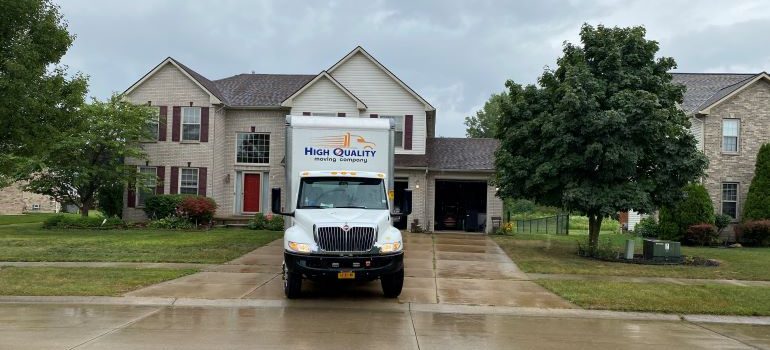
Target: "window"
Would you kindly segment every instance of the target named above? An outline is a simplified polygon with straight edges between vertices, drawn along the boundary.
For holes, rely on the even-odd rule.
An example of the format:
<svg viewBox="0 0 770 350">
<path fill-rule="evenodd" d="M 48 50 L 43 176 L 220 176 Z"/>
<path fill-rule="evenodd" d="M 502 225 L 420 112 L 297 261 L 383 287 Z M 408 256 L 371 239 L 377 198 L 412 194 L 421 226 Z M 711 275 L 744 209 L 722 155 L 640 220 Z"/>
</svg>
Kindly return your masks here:
<svg viewBox="0 0 770 350">
<path fill-rule="evenodd" d="M 143 207 L 146 199 L 151 197 L 156 194 L 157 181 L 157 169 L 154 167 L 139 167 L 139 178 L 137 182 L 137 191 L 136 189 L 137 197 L 137 207 Z"/>
<path fill-rule="evenodd" d="M 180 173 L 179 190 L 179 194 L 189 194 L 198 195 L 198 182 L 199 174 L 197 168 L 182 168 Z"/>
<path fill-rule="evenodd" d="M 722 148 L 723 152 L 733 153 L 737 153 L 739 150 L 739 143 L 740 121 L 739 119 L 723 119 L 722 134 L 723 138 L 722 143 Z"/>
<path fill-rule="evenodd" d="M 312 112 L 311 115 L 314 116 L 331 117 L 335 117 L 339 114 L 335 113 L 319 112 Z"/>
<path fill-rule="evenodd" d="M 261 164 L 269 164 L 270 135 L 262 133 L 237 133 L 236 154 L 236 163 Z"/>
<path fill-rule="evenodd" d="M 738 198 L 738 183 L 722 183 L 722 214 L 730 215 L 733 219 L 737 219 L 737 214 L 738 210 L 737 206 Z"/>
<path fill-rule="evenodd" d="M 182 107 L 182 141 L 200 141 L 201 121 L 201 111 L 200 107 Z"/>
<path fill-rule="evenodd" d="M 154 114 L 153 119 L 149 122 L 147 126 L 148 130 L 148 134 L 150 135 L 150 141 L 159 141 L 159 123 L 160 111 L 160 107 L 156 107 L 152 109 Z"/>
<path fill-rule="evenodd" d="M 400 115 L 401 116 L 396 116 L 380 115 L 379 118 L 391 119 L 394 120 L 395 127 L 395 131 L 394 136 L 395 147 L 399 148 L 403 148 L 404 138 L 404 133 L 403 128 L 404 120 L 404 116 Z"/>
</svg>

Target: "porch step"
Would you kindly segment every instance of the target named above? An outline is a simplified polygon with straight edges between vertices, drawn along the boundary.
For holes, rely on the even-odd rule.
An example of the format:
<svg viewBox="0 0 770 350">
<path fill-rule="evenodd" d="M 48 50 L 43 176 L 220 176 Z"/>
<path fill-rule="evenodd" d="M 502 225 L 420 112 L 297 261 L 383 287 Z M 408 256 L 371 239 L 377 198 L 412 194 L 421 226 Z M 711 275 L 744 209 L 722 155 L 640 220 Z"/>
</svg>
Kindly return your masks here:
<svg viewBox="0 0 770 350">
<path fill-rule="evenodd" d="M 243 227 L 247 226 L 252 217 L 248 216 L 235 216 L 233 217 L 220 217 L 214 218 L 215 225 L 229 227 Z"/>
</svg>

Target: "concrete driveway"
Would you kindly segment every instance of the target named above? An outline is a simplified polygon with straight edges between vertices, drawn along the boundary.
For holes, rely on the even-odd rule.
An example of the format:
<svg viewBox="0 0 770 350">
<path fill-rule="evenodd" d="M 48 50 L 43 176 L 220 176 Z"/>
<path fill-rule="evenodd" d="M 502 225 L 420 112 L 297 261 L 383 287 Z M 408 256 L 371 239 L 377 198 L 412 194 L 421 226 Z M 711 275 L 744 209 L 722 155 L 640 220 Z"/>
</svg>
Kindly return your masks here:
<svg viewBox="0 0 770 350">
<path fill-rule="evenodd" d="M 380 303 L 404 303 L 488 305 L 552 308 L 574 308 L 571 304 L 529 280 L 496 244 L 485 235 L 457 234 L 405 234 L 405 282 L 403 292 L 397 300 L 383 298 L 379 282 L 357 283 L 318 283 L 303 281 L 303 299 L 317 299 L 332 303 L 336 301 L 350 301 Z M 283 249 L 280 239 L 228 263 L 211 268 L 206 271 L 131 292 L 127 296 L 218 299 L 251 299 L 284 300 L 280 272 Z"/>
</svg>

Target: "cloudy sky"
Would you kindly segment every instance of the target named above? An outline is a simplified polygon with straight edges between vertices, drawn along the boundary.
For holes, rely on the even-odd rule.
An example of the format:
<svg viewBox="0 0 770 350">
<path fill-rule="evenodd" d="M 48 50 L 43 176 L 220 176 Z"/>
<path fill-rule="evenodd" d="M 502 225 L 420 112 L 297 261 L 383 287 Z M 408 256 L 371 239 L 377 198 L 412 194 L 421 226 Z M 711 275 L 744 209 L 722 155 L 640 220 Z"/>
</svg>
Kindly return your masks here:
<svg viewBox="0 0 770 350">
<path fill-rule="evenodd" d="M 582 23 L 628 26 L 646 25 L 649 37 L 660 42 L 662 55 L 675 57 L 682 72 L 755 72 L 770 70 L 770 47 L 767 42 L 770 31 L 770 1 L 619 1 L 611 0 L 589 1 L 467 1 L 453 0 L 431 1 L 228 1 L 132 0 L 128 1 L 58 0 L 71 32 L 78 37 L 63 61 L 72 72 L 79 71 L 90 76 L 90 95 L 100 98 L 124 90 L 167 56 L 172 56 L 212 80 L 246 72 L 315 74 L 329 67 L 357 45 L 362 46 L 437 108 L 437 129 L 439 136 L 464 136 L 463 119 L 480 108 L 492 92 L 502 91 L 507 78 L 522 83 L 533 83 L 546 65 L 553 65 L 565 40 L 575 42 Z"/>
</svg>

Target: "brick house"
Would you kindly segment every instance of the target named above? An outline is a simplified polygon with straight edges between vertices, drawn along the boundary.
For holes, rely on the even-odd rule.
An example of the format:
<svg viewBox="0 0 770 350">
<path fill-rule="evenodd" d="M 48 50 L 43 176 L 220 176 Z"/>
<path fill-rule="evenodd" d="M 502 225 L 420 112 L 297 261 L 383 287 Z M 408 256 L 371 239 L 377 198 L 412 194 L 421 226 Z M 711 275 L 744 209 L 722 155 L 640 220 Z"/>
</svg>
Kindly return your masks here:
<svg viewBox="0 0 770 350">
<path fill-rule="evenodd" d="M 54 213 L 60 211 L 60 204 L 48 196 L 42 195 L 35 193 L 27 192 L 22 189 L 23 183 L 16 183 L 4 188 L 0 188 L 0 215 L 14 215 L 26 213 L 33 213 L 37 212 L 46 213 Z"/>
<path fill-rule="evenodd" d="M 766 72 L 755 74 L 685 73 L 672 73 L 674 81 L 685 86 L 686 90 L 682 107 L 691 118 L 692 125 L 691 132 L 697 137 L 699 150 L 704 152 L 710 163 L 702 181 L 710 195 L 716 212 L 729 215 L 737 221 L 741 220 L 743 206 L 754 172 L 757 153 L 762 144 L 770 142 L 770 77 Z"/>
<path fill-rule="evenodd" d="M 127 89 L 124 94 L 133 103 L 157 106 L 158 121 L 151 126 L 157 133 L 154 141 L 142 143 L 150 159 L 145 162 L 127 160 L 142 172 L 157 175 L 157 179 L 126 190 L 124 215 L 127 220 L 146 220 L 142 205 L 147 196 L 163 193 L 191 193 L 209 196 L 218 203 L 217 216 L 221 218 L 241 218 L 269 210 L 270 187 L 284 187 L 284 132 L 286 115 L 361 118 L 390 118 L 396 122 L 395 200 L 408 188 L 413 190 L 414 206 L 412 215 L 398 225 L 416 222 L 426 230 L 492 229 L 492 218 L 502 216 L 502 203 L 490 181 L 493 171 L 493 154 L 499 145 L 493 139 L 435 138 L 436 109 L 361 47 L 357 47 L 329 68 L 313 75 L 241 74 L 212 81 L 172 58 L 167 58 Z"/>
</svg>

